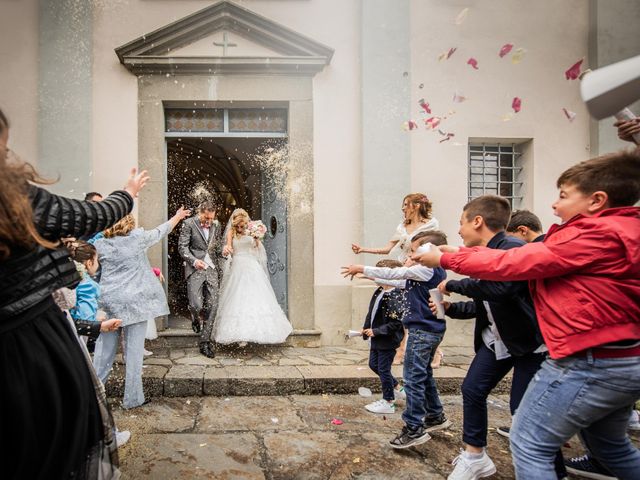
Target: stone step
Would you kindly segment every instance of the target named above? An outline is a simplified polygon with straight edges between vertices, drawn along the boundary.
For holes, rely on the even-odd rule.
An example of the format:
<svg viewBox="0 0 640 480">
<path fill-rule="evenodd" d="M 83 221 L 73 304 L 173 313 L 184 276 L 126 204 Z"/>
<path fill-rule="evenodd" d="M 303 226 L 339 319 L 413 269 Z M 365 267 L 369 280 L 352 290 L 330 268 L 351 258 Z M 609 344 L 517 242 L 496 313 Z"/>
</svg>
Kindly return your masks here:
<svg viewBox="0 0 640 480">
<path fill-rule="evenodd" d="M 271 365 L 261 366 L 237 365 L 219 366 L 215 360 L 202 357 L 198 364 L 174 364 L 168 359 L 158 359 L 152 364 L 145 365 L 143 373 L 143 382 L 146 395 L 150 397 L 164 396 L 171 397 L 194 396 L 241 396 L 307 394 L 350 394 L 357 393 L 359 387 L 366 387 L 375 392 L 380 392 L 380 383 L 378 377 L 367 367 L 359 365 L 313 365 L 279 366 Z M 434 371 L 438 388 L 441 394 L 459 394 L 462 381 L 466 373 L 466 366 L 444 366 Z M 108 397 L 119 397 L 123 396 L 124 376 L 124 366 L 117 363 L 106 386 Z M 510 379 L 506 377 L 498 386 L 494 393 L 509 393 Z M 394 366 L 392 372 L 399 379 L 402 375 L 402 366 Z"/>
</svg>

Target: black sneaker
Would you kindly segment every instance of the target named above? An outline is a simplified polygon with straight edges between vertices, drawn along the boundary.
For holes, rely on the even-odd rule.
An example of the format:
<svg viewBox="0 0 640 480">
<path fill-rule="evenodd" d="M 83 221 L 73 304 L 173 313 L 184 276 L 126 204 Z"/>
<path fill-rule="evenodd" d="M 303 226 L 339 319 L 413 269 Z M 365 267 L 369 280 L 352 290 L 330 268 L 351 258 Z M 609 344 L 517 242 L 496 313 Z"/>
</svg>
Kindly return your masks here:
<svg viewBox="0 0 640 480">
<path fill-rule="evenodd" d="M 510 438 L 510 427 L 497 427 L 496 430 L 497 433 L 502 436 L 506 438 Z"/>
<path fill-rule="evenodd" d="M 451 421 L 447 419 L 443 412 L 440 416 L 429 419 L 430 418 L 425 418 L 423 425 L 424 430 L 427 432 L 431 432 L 445 429 L 451 426 Z"/>
<path fill-rule="evenodd" d="M 565 465 L 568 472 L 572 474 L 579 475 L 585 478 L 600 480 L 616 480 L 617 478 L 596 460 L 586 455 L 574 458 L 565 461 Z"/>
<path fill-rule="evenodd" d="M 421 427 L 416 428 L 418 429 L 413 430 L 406 426 L 404 426 L 401 433 L 389 442 L 392 448 L 397 449 L 403 449 L 419 445 L 427 441 L 432 437 Z"/>
</svg>

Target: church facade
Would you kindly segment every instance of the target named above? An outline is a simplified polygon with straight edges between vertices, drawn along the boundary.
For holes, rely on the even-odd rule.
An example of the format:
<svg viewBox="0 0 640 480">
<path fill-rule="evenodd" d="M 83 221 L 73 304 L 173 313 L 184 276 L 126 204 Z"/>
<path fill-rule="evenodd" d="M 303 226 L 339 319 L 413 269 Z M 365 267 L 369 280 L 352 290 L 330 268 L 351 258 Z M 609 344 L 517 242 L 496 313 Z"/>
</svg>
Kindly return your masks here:
<svg viewBox="0 0 640 480">
<path fill-rule="evenodd" d="M 508 196 L 515 208 L 528 208 L 540 216 L 546 229 L 554 221 L 550 206 L 556 195 L 555 178 L 568 166 L 597 154 L 623 147 L 609 121 L 591 122 L 579 96 L 578 81 L 566 79 L 564 71 L 581 59 L 593 69 L 640 53 L 640 43 L 628 18 L 640 19 L 640 6 L 634 1 L 570 1 L 442 2 L 435 0 L 250 0 L 239 1 L 67 0 L 48 2 L 28 0 L 0 3 L 0 56 L 5 67 L 0 77 L 0 105 L 12 120 L 12 147 L 48 175 L 61 175 L 55 192 L 80 198 L 83 192 L 116 190 L 131 166 L 149 170 L 152 180 L 139 199 L 136 213 L 140 224 L 149 229 L 163 222 L 179 204 L 195 205 L 196 199 L 213 191 L 223 206 L 222 221 L 232 208 L 243 207 L 267 225 L 266 243 L 273 286 L 294 327 L 294 344 L 342 344 L 346 330 L 360 327 L 372 288 L 340 278 L 339 266 L 377 260 L 373 256 L 356 257 L 351 251 L 352 242 L 376 248 L 385 245 L 401 220 L 401 199 L 410 192 L 424 192 L 434 204 L 434 214 L 453 245 L 458 243 L 457 227 L 461 209 L 468 199 L 486 192 Z M 182 308 L 180 263 L 171 240 L 149 253 L 153 264 L 163 267 L 176 314 Z M 453 336 L 467 327 L 451 325 Z"/>
</svg>

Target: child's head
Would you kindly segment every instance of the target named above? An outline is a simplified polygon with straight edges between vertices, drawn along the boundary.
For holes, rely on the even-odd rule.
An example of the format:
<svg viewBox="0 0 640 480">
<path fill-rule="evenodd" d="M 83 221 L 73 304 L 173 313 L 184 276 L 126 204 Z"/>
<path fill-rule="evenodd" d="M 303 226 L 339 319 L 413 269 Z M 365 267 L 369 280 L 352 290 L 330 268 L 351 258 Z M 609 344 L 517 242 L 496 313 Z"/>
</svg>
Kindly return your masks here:
<svg viewBox="0 0 640 480">
<path fill-rule="evenodd" d="M 425 231 L 417 233 L 411 240 L 411 247 L 410 252 L 412 256 L 420 246 L 430 243 L 435 246 L 444 245 L 448 244 L 446 235 L 444 232 L 437 230 L 433 230 L 429 231 Z"/>
<path fill-rule="evenodd" d="M 505 230 L 508 225 L 511 213 L 511 206 L 508 200 L 502 197 L 494 195 L 483 195 L 470 201 L 463 207 L 463 211 L 460 219 L 460 226 L 459 233 L 466 247 L 482 245 L 495 234 Z"/>
<path fill-rule="evenodd" d="M 542 234 L 542 225 L 540 219 L 533 213 L 527 210 L 516 210 L 511 214 L 511 218 L 507 226 L 506 230 L 510 235 L 523 240 L 529 243 Z"/>
<path fill-rule="evenodd" d="M 636 151 L 622 151 L 581 162 L 564 171 L 557 180 L 557 186 L 560 190 L 559 197 L 552 206 L 555 213 L 564 223 L 579 214 L 590 216 L 608 208 L 631 206 L 640 200 L 640 152 Z"/>
<path fill-rule="evenodd" d="M 411 218 L 417 213 L 419 218 L 427 219 L 431 218 L 432 205 L 427 196 L 421 193 L 413 193 L 406 196 L 403 200 L 402 211 L 405 218 L 405 224 L 411 224 Z"/>
<path fill-rule="evenodd" d="M 389 268 L 394 268 L 403 267 L 402 263 L 396 260 L 390 259 L 382 259 L 376 263 L 376 267 Z M 392 287 L 386 285 L 382 285 L 383 290 L 388 290 L 392 288 Z"/>
<path fill-rule="evenodd" d="M 94 275 L 98 271 L 99 265 L 97 251 L 95 246 L 84 241 L 74 241 L 76 242 L 67 243 L 67 247 L 70 251 L 71 257 L 74 261 L 83 265 L 89 275 Z"/>
<path fill-rule="evenodd" d="M 127 236 L 130 232 L 136 228 L 136 223 L 135 218 L 130 214 L 123 218 L 111 227 L 103 232 L 106 238 L 112 238 L 118 236 Z"/>
</svg>

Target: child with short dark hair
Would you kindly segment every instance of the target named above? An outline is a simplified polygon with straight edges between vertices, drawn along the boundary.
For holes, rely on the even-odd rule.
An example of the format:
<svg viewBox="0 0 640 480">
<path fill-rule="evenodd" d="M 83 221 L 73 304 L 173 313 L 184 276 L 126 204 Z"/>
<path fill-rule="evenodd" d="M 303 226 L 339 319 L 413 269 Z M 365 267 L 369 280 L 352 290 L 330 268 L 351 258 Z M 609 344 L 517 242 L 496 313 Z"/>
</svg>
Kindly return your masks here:
<svg viewBox="0 0 640 480">
<path fill-rule="evenodd" d="M 393 448 L 400 449 L 407 448 L 424 443 L 430 439 L 429 432 L 447 428 L 451 423 L 444 414 L 431 365 L 436 350 L 443 338 L 446 328 L 445 320 L 437 318 L 431 311 L 428 304 L 430 296 L 429 290 L 436 287 L 446 276 L 444 269 L 423 267 L 408 259 L 403 268 L 390 268 L 368 267 L 361 265 L 351 265 L 342 269 L 343 275 L 352 277 L 360 272 L 379 283 L 404 288 L 407 307 L 403 317 L 403 325 L 409 329 L 403 373 L 404 385 L 406 397 L 406 408 L 402 415 L 405 425 L 400 433 L 389 443 Z M 446 235 L 439 231 L 427 231 L 416 234 L 411 243 L 411 253 L 427 251 L 432 245 L 442 245 L 446 243 Z"/>
<path fill-rule="evenodd" d="M 362 331 L 364 340 L 369 339 L 371 344 L 369 360 L 369 366 L 374 373 L 379 376 L 381 382 L 383 398 L 365 406 L 369 412 L 381 414 L 390 414 L 395 413 L 395 403 L 396 397 L 401 398 L 404 392 L 391 372 L 391 367 L 396 351 L 404 336 L 402 320 L 404 309 L 404 292 L 400 289 L 382 285 L 374 292 L 370 302 L 369 308 Z M 387 268 L 397 268 L 403 266 L 399 261 L 391 260 L 382 260 L 376 263 L 376 267 Z"/>
<path fill-rule="evenodd" d="M 577 432 L 594 458 L 619 478 L 636 478 L 640 467 L 640 453 L 625 434 L 632 405 L 640 396 L 640 208 L 632 206 L 640 199 L 640 151 L 631 152 L 620 152 L 584 161 L 566 170 L 558 179 L 559 197 L 551 207 L 563 223 L 551 227 L 543 241 L 507 251 L 473 248 L 445 247 L 446 253 L 432 251 L 415 257 L 422 265 L 445 267 L 460 273 L 488 280 L 528 280 L 542 334 L 550 354 L 530 384 L 515 416 L 510 438 L 517 478 L 555 479 L 553 460 L 557 450 Z"/>
<path fill-rule="evenodd" d="M 524 241 L 527 243 L 543 241 L 544 235 L 541 221 L 534 213 L 528 210 L 516 210 L 511 214 L 511 218 L 507 226 L 506 230 L 508 234 Z"/>
</svg>

